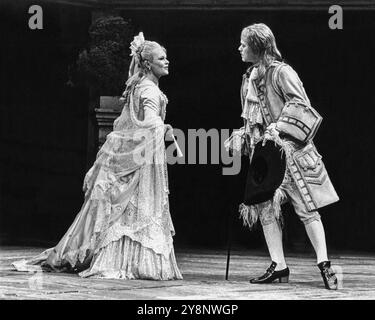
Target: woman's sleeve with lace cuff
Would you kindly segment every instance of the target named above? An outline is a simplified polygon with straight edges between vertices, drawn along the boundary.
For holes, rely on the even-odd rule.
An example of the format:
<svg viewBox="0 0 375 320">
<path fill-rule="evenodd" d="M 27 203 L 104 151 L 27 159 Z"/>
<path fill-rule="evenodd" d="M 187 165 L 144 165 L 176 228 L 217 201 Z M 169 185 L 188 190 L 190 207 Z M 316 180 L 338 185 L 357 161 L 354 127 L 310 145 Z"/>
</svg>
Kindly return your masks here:
<svg viewBox="0 0 375 320">
<path fill-rule="evenodd" d="M 152 87 L 149 87 L 144 90 L 141 95 L 142 102 L 143 108 L 144 106 L 145 113 L 147 113 L 147 109 L 149 109 L 158 114 L 160 110 L 160 95 L 157 89 Z"/>
</svg>

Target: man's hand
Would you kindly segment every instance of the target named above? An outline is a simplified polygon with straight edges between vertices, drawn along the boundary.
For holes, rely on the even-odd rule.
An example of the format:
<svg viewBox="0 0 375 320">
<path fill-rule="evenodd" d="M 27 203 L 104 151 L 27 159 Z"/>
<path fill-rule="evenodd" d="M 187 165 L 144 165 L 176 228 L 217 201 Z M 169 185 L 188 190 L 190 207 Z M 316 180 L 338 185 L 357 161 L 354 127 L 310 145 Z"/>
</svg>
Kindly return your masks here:
<svg viewBox="0 0 375 320">
<path fill-rule="evenodd" d="M 224 141 L 224 146 L 227 152 L 229 151 L 236 152 L 241 152 L 244 142 L 244 134 L 245 136 L 244 130 L 245 129 L 241 128 L 237 130 L 234 130 L 232 134 L 229 138 Z"/>
<path fill-rule="evenodd" d="M 262 146 L 266 146 L 265 145 L 268 140 L 273 140 L 273 138 L 270 133 L 266 131 L 263 137 L 263 138 Z"/>
<path fill-rule="evenodd" d="M 276 123 L 271 123 L 267 128 L 264 134 L 262 145 L 262 146 L 266 146 L 265 145 L 268 139 L 269 140 L 277 142 L 277 141 L 279 138 L 279 132 L 276 128 Z"/>
</svg>

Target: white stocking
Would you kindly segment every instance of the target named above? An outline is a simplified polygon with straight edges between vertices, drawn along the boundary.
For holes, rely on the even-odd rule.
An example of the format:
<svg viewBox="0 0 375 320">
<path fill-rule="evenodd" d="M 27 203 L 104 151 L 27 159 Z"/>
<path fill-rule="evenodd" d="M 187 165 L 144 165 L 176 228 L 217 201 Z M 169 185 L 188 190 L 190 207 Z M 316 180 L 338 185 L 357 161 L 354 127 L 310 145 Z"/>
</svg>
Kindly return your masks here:
<svg viewBox="0 0 375 320">
<path fill-rule="evenodd" d="M 272 261 L 277 262 L 276 270 L 281 270 L 286 268 L 286 264 L 283 251 L 282 238 L 282 231 L 279 223 L 275 220 L 273 223 L 263 226 L 263 230 L 267 245 Z"/>
<path fill-rule="evenodd" d="M 317 265 L 321 262 L 329 260 L 328 259 L 327 254 L 327 250 L 325 236 L 324 228 L 321 220 L 314 220 L 314 221 L 305 225 L 305 228 L 309 238 L 315 250 L 317 259 Z"/>
</svg>

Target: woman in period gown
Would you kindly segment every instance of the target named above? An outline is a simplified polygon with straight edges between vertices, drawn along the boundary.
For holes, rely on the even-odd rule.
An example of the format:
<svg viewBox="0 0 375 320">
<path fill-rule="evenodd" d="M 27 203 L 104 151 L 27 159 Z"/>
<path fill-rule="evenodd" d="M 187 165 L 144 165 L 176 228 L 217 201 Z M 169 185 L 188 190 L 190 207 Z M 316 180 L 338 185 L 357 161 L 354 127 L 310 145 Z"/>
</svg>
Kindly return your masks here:
<svg viewBox="0 0 375 320">
<path fill-rule="evenodd" d="M 167 99 L 157 86 L 160 77 L 168 74 L 168 62 L 165 49 L 155 42 L 145 41 L 141 32 L 131 44 L 132 58 L 126 89 L 123 95 L 124 106 L 121 116 L 115 120 L 113 132 L 108 135 L 106 141 L 98 153 L 95 162 L 85 177 L 83 187 L 85 199 L 81 209 L 71 226 L 57 245 L 28 260 L 17 261 L 12 264 L 18 271 L 27 271 L 42 267 L 45 271 L 76 272 L 82 277 L 167 280 L 182 279 L 174 254 L 173 241 L 174 230 L 169 210 L 167 166 L 164 139 L 166 133 L 172 135 L 171 127 L 164 124 L 166 111 Z"/>
</svg>

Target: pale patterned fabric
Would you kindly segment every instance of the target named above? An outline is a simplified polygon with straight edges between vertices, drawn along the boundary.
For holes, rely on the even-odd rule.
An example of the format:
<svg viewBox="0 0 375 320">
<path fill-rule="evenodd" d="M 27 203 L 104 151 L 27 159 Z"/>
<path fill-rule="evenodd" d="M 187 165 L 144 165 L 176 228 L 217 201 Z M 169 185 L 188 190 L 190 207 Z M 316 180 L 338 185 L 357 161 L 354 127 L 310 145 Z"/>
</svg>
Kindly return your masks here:
<svg viewBox="0 0 375 320">
<path fill-rule="evenodd" d="M 258 77 L 258 67 L 254 67 L 251 71 L 249 78 L 247 79 L 243 89 L 243 93 L 245 97 L 243 109 L 241 117 L 245 119 L 245 125 L 244 130 L 248 139 L 250 151 L 249 154 L 250 161 L 251 161 L 256 144 L 263 139 L 266 128 L 266 123 L 263 117 L 259 100 L 257 88 L 254 84 Z M 257 222 L 259 218 L 263 225 L 275 218 L 282 223 L 282 215 L 280 205 L 285 201 L 286 196 L 283 190 L 280 188 L 276 190 L 272 199 L 258 204 L 248 206 L 242 203 L 239 208 L 240 216 L 243 220 L 243 224 L 251 229 Z"/>
<path fill-rule="evenodd" d="M 257 95 L 257 90 L 254 86 L 254 82 L 258 76 L 257 67 L 253 67 L 248 78 L 245 78 L 241 93 L 244 98 L 243 107 L 241 115 L 245 123 L 244 127 L 233 131 L 232 135 L 227 139 L 225 140 L 224 145 L 227 149 L 238 150 L 236 151 L 244 150 L 248 150 L 242 147 L 246 138 L 248 146 L 252 152 L 258 142 L 262 140 L 266 124 L 265 124 Z M 250 158 L 252 157 L 252 153 L 250 153 Z"/>
<path fill-rule="evenodd" d="M 170 256 L 166 257 L 156 254 L 153 250 L 143 246 L 138 242 L 132 241 L 129 237 L 125 236 L 117 241 L 111 242 L 104 248 L 99 251 L 94 261 L 91 265 L 89 270 L 85 270 L 79 274 L 82 277 L 106 278 L 129 279 L 171 280 L 182 278 L 179 270 L 177 266 L 173 250 L 171 250 Z"/>
<path fill-rule="evenodd" d="M 17 270 L 24 271 L 37 265 L 57 271 L 73 271 L 84 277 L 166 280 L 183 279 L 175 260 L 172 237 L 175 233 L 169 209 L 167 167 L 164 140 L 164 124 L 167 100 L 156 84 L 149 80 L 144 79 L 132 89 L 125 104 L 121 116 L 114 122 L 114 131 L 108 135 L 106 141 L 98 153 L 95 163 L 87 173 L 84 180 L 85 201 L 74 222 L 55 248 L 49 249 L 29 260 L 16 261 L 12 264 Z M 151 116 L 145 117 L 145 108 L 152 110 Z"/>
<path fill-rule="evenodd" d="M 252 150 L 255 146 L 262 138 L 265 127 L 265 124 L 260 107 L 259 101 L 257 95 L 257 90 L 254 86 L 254 82 L 258 76 L 258 68 L 254 67 L 252 70 L 244 88 L 245 92 L 245 96 L 243 109 L 241 117 L 245 119 L 245 131 L 250 139 L 250 147 Z"/>
</svg>

